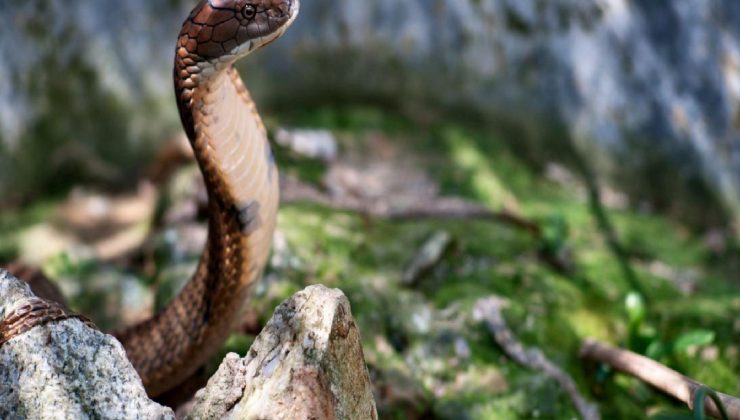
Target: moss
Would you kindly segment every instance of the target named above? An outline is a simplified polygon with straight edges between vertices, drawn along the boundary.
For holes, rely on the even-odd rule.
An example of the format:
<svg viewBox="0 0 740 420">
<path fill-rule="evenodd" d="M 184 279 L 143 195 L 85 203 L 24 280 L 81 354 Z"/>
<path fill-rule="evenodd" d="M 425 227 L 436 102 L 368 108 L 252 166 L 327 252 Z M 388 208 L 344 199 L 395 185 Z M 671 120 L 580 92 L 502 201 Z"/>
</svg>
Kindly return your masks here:
<svg viewBox="0 0 740 420">
<path fill-rule="evenodd" d="M 558 185 L 543 179 L 541 171 L 509 146 L 500 132 L 452 121 L 417 123 L 373 106 L 326 106 L 293 113 L 267 123 L 331 129 L 340 135 L 342 147 L 365 151 L 368 133 L 381 132 L 407 152 L 423 157 L 420 161 L 446 194 L 466 197 L 494 208 L 509 207 L 553 230 L 553 241 L 572 255 L 574 270 L 565 274 L 556 272 L 539 258 L 543 242 L 511 226 L 491 222 L 418 220 L 405 222 L 369 220 L 351 213 L 302 202 L 281 206 L 279 228 L 286 238 L 290 264 L 270 267 L 251 304 L 265 323 L 278 303 L 309 284 L 318 283 L 341 288 L 348 297 L 364 341 L 365 354 L 375 380 L 388 395 L 412 388 L 413 393 L 379 399 L 384 418 L 465 418 L 476 419 L 523 418 L 575 418 L 571 402 L 550 379 L 516 365 L 501 350 L 484 327 L 471 319 L 472 307 L 479 298 L 495 294 L 510 302 L 504 314 L 512 330 L 526 346 L 538 348 L 574 377 L 581 391 L 599 403 L 603 418 L 643 418 L 650 411 L 675 408 L 675 402 L 624 376 L 598 374 L 576 357 L 582 339 L 593 336 L 618 345 L 630 342 L 624 298 L 632 291 L 618 260 L 604 238 L 580 185 Z M 739 290 L 731 277 L 738 265 L 732 242 L 724 254 L 712 254 L 693 231 L 663 216 L 606 208 L 606 213 L 629 255 L 629 261 L 650 298 L 646 306 L 645 328 L 655 331 L 651 338 L 668 344 L 690 329 L 704 328 L 715 332 L 716 360 L 706 361 L 685 355 L 669 355 L 664 362 L 725 392 L 737 392 L 738 373 L 735 319 L 740 318 Z M 403 269 L 428 237 L 439 230 L 449 233 L 454 243 L 449 253 L 412 288 L 401 284 Z M 12 237 L 19 229 L 48 218 L 55 203 L 51 203 L 0 215 L 0 252 L 13 253 Z M 653 262 L 697 273 L 696 293 L 687 297 L 649 268 Z M 292 172 L 308 182 L 318 182 L 326 169 L 322 163 L 293 158 L 279 150 L 276 156 L 284 172 Z M 502 388 L 459 385 L 461 372 L 496 372 L 507 384 Z M 224 350 L 244 350 L 250 337 L 233 337 Z M 457 350 L 455 339 L 465 345 Z"/>
<path fill-rule="evenodd" d="M 291 221 L 283 225 L 290 233 L 300 247 L 307 247 L 318 265 L 316 281 L 328 279 L 349 293 L 361 327 L 370 329 L 372 335 L 382 332 L 405 343 L 395 350 L 403 353 L 425 336 L 408 335 L 396 317 L 378 314 L 378 308 L 414 305 L 427 300 L 440 312 L 452 306 L 465 313 L 479 297 L 497 293 L 512 302 L 505 314 L 510 326 L 526 345 L 540 347 L 549 357 L 572 374 L 584 390 L 592 380 L 576 355 L 582 338 L 593 336 L 618 344 L 626 340 L 626 318 L 621 302 L 630 289 L 618 262 L 598 230 L 588 202 L 573 189 L 543 181 L 526 162 L 519 162 L 493 133 L 483 133 L 469 128 L 447 124 L 438 128 L 418 131 L 415 136 L 399 131 L 392 134 L 418 153 L 427 153 L 427 162 L 446 193 L 465 196 L 498 208 L 512 204 L 531 217 L 542 221 L 561 217 L 568 229 L 564 240 L 574 256 L 577 269 L 571 276 L 554 273 L 537 258 L 538 241 L 515 229 L 491 223 L 418 221 L 406 223 L 362 222 L 350 214 L 332 212 L 322 208 L 301 206 L 287 209 Z M 500 366 L 506 379 L 529 384 L 526 393 L 450 395 L 434 404 L 434 414 L 441 418 L 529 418 L 536 412 L 545 417 L 564 418 L 574 416 L 570 402 L 545 380 L 537 379 L 538 375 L 512 365 L 482 328 L 472 328 L 465 332 L 471 352 L 471 363 L 480 366 Z M 647 315 L 661 337 L 669 340 L 682 322 L 730 333 L 728 310 L 734 300 L 726 294 L 724 299 L 702 296 L 710 290 L 736 290 L 720 277 L 702 277 L 704 292 L 686 299 L 668 282 L 635 263 L 639 281 L 654 298 Z M 635 262 L 656 260 L 675 267 L 701 267 L 708 258 L 704 245 L 690 231 L 665 218 L 621 210 L 606 210 Z M 418 294 L 405 292 L 398 281 L 405 263 L 432 232 L 442 229 L 450 233 L 456 242 L 453 250 L 419 283 Z M 609 393 L 601 402 L 604 416 L 630 417 L 644 416 L 647 404 L 670 405 L 670 400 L 647 392 L 644 398 L 634 399 L 634 383 L 609 382 Z M 722 367 L 722 359 L 716 363 L 686 366 L 691 371 L 707 379 Z M 377 122 L 342 126 L 360 133 L 369 126 L 382 127 L 384 123 Z M 738 379 L 726 365 L 721 385 Z M 325 229 L 320 221 L 332 219 L 332 229 Z M 721 348 L 730 344 L 720 339 Z"/>
<path fill-rule="evenodd" d="M 420 332 L 411 319 L 417 311 L 430 311 L 433 320 L 447 313 L 469 314 L 477 298 L 497 293 L 511 302 L 504 316 L 525 345 L 542 349 L 549 358 L 567 370 L 587 393 L 596 380 L 576 355 L 582 339 L 592 336 L 617 344 L 627 342 L 627 320 L 621 302 L 631 289 L 617 260 L 599 232 L 589 204 L 576 189 L 545 182 L 529 164 L 518 160 L 496 134 L 449 123 L 410 132 L 404 122 L 375 111 L 349 108 L 341 111 L 327 109 L 305 113 L 297 119 L 306 125 L 339 130 L 346 138 L 361 143 L 366 130 L 381 130 L 418 154 L 424 154 L 431 173 L 440 183 L 445 193 L 465 196 L 496 208 L 511 206 L 539 221 L 560 219 L 566 228 L 560 240 L 571 251 L 577 269 L 570 275 L 556 274 L 538 258 L 539 241 L 516 229 L 495 223 L 422 221 L 400 223 L 362 219 L 353 214 L 305 204 L 284 206 L 279 223 L 294 250 L 305 264 L 303 282 L 323 282 L 343 289 L 350 299 L 364 339 L 368 358 L 377 371 L 399 370 L 417 378 L 428 391 L 454 383 L 457 373 L 435 363 L 451 358 L 449 344 L 436 343 L 424 369 L 409 368 L 407 364 L 425 354 L 423 349 L 441 338 L 434 331 L 443 328 L 440 319 L 430 333 Z M 699 238 L 669 219 L 622 210 L 605 209 L 633 259 L 640 282 L 654 299 L 648 309 L 648 321 L 662 340 L 671 341 L 685 324 L 717 331 L 720 360 L 702 364 L 691 360 L 674 361 L 685 371 L 725 387 L 737 382 L 737 376 L 723 356 L 732 330 L 733 297 L 726 290 L 738 291 L 706 264 L 707 252 Z M 470 353 L 467 365 L 477 370 L 496 368 L 509 384 L 507 390 L 446 393 L 431 405 L 436 418 L 568 418 L 576 416 L 569 400 L 552 381 L 512 363 L 481 325 L 463 323 L 452 330 L 464 334 Z M 600 384 L 603 394 L 597 393 L 604 418 L 644 417 L 648 407 L 672 408 L 672 400 L 656 394 L 635 381 L 609 380 Z M 400 285 L 402 269 L 429 235 L 443 229 L 453 237 L 453 250 L 412 290 Z M 702 285 L 697 295 L 685 298 L 665 279 L 655 276 L 639 262 L 655 260 L 674 267 L 701 267 Z M 379 337 L 386 341 L 391 353 L 378 348 Z M 403 403 L 386 414 L 405 412 Z M 348 141 L 345 147 L 365 147 Z M 416 406 L 416 414 L 425 412 Z"/>
</svg>

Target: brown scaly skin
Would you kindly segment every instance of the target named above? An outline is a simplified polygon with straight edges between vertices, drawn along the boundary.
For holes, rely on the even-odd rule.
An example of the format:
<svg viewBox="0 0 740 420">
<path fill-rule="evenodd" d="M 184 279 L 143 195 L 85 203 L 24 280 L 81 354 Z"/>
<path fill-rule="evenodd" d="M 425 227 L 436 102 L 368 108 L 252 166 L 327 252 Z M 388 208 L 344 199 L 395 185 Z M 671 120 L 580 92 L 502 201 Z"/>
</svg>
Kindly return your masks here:
<svg viewBox="0 0 740 420">
<path fill-rule="evenodd" d="M 20 306 L 6 316 L 0 327 L 0 346 L 12 338 L 26 332 L 32 328 L 41 324 L 73 318 L 78 319 L 93 329 L 97 327 L 89 319 L 81 315 L 68 311 L 62 304 L 52 301 L 34 297 L 26 301 Z"/>
<path fill-rule="evenodd" d="M 278 178 L 264 128 L 254 105 L 237 72 L 232 66 L 234 62 L 280 37 L 298 14 L 300 0 L 201 0 L 184 23 L 177 44 L 174 69 L 174 84 L 181 119 L 204 177 L 209 196 L 209 238 L 194 276 L 179 295 L 161 312 L 148 320 L 116 334 L 125 347 L 128 357 L 140 375 L 150 396 L 157 396 L 179 384 L 215 353 L 228 336 L 266 262 L 274 230 L 278 203 Z M 43 318 L 43 308 L 35 310 L 36 315 L 24 321 L 23 315 L 13 318 L 14 331 L 71 316 L 60 314 L 58 305 L 48 304 L 53 317 Z"/>
</svg>

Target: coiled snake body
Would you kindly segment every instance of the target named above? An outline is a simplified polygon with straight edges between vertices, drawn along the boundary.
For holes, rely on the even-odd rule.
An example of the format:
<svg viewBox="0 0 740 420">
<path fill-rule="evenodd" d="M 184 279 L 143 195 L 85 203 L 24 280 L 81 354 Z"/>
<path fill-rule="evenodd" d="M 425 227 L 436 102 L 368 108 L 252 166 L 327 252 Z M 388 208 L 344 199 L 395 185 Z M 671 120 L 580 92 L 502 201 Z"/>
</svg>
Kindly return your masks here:
<svg viewBox="0 0 740 420">
<path fill-rule="evenodd" d="M 278 203 L 278 176 L 264 127 L 247 90 L 233 66 L 234 62 L 280 37 L 295 19 L 299 10 L 299 0 L 202 0 L 193 10 L 183 26 L 178 39 L 174 67 L 174 84 L 180 116 L 205 181 L 209 200 L 209 229 L 208 240 L 195 274 L 179 295 L 161 312 L 142 323 L 115 334 L 125 347 L 129 359 L 140 375 L 150 396 L 158 396 L 186 379 L 218 349 L 227 337 L 267 259 L 275 226 Z M 50 304 L 52 311 L 36 303 L 20 315 L 8 316 L 15 325 L 0 325 L 0 331 L 20 331 L 51 320 L 61 319 L 58 308 Z M 58 316 L 49 317 L 50 311 Z"/>
</svg>

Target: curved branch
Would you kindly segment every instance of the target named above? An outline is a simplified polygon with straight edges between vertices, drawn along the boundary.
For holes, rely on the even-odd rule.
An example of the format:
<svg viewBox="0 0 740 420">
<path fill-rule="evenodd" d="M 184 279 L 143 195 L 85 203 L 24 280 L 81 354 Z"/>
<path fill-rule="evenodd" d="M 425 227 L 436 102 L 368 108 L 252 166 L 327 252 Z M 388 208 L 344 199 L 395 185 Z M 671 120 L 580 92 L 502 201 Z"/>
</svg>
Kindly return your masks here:
<svg viewBox="0 0 740 420">
<path fill-rule="evenodd" d="M 557 382 L 569 396 L 583 419 L 590 420 L 599 420 L 600 416 L 597 406 L 581 395 L 575 382 L 570 375 L 552 362 L 537 348 L 526 349 L 509 328 L 501 312 L 504 302 L 495 296 L 479 300 L 475 307 L 475 317 L 484 322 L 496 341 L 509 356 L 520 365 L 533 370 L 540 371 Z"/>
<path fill-rule="evenodd" d="M 608 364 L 621 371 L 637 378 L 685 403 L 689 408 L 694 409 L 694 394 L 705 385 L 683 375 L 651 359 L 629 351 L 613 347 L 593 339 L 587 339 L 581 347 L 580 354 L 582 358 Z M 740 399 L 729 395 L 716 392 L 725 407 L 730 419 L 740 420 Z M 716 417 L 720 417 L 720 412 L 716 404 L 711 399 L 707 399 L 705 406 L 706 414 Z"/>
</svg>

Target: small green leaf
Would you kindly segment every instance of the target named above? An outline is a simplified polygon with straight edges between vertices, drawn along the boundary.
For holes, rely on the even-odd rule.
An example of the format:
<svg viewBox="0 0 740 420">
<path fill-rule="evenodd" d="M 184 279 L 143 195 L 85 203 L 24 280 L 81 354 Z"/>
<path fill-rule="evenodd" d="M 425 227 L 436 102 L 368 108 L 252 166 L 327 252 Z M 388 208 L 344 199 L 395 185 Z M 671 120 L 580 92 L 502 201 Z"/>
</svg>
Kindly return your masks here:
<svg viewBox="0 0 740 420">
<path fill-rule="evenodd" d="M 694 330 L 686 333 L 677 338 L 674 343 L 674 352 L 685 352 L 690 346 L 703 346 L 711 344 L 715 338 L 715 333 L 710 330 Z"/>
<path fill-rule="evenodd" d="M 653 340 L 648 346 L 645 352 L 646 356 L 652 359 L 657 360 L 666 355 L 669 351 L 669 347 L 659 340 Z"/>
<path fill-rule="evenodd" d="M 652 325 L 648 324 L 643 324 L 645 325 L 642 325 L 639 331 L 640 336 L 644 339 L 654 340 L 658 336 L 658 332 L 656 328 Z"/>
<path fill-rule="evenodd" d="M 631 291 L 626 297 L 625 302 L 625 308 L 627 312 L 630 324 L 634 326 L 640 324 L 644 319 L 646 314 L 646 310 L 644 301 L 643 297 L 639 293 L 635 291 Z"/>
</svg>

